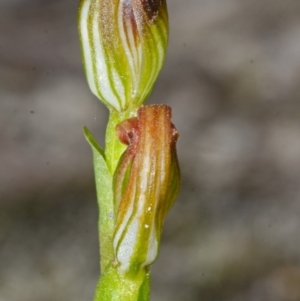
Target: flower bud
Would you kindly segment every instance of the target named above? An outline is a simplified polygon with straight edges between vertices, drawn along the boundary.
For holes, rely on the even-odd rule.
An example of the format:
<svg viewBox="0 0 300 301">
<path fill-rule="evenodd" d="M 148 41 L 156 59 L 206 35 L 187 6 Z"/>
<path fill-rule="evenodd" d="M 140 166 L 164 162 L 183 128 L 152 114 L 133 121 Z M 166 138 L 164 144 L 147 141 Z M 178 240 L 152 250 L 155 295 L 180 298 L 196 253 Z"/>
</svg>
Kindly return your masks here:
<svg viewBox="0 0 300 301">
<path fill-rule="evenodd" d="M 113 239 L 113 245 L 117 262 L 121 271 L 135 273 L 141 268 L 152 264 L 157 257 L 163 224 L 166 214 L 173 204 L 178 193 L 180 184 L 180 175 L 176 151 L 176 142 L 179 135 L 171 121 L 171 108 L 165 105 L 142 106 L 138 111 L 137 117 L 123 121 L 117 127 L 117 134 L 122 142 L 129 145 L 120 160 L 114 176 L 114 191 L 116 214 L 115 232 Z"/>
<path fill-rule="evenodd" d="M 93 93 L 109 107 L 119 111 L 138 108 L 148 96 L 161 69 L 165 58 L 168 36 L 168 21 L 166 0 L 81 0 L 79 8 L 79 33 L 81 42 L 82 56 L 88 83 Z"/>
</svg>

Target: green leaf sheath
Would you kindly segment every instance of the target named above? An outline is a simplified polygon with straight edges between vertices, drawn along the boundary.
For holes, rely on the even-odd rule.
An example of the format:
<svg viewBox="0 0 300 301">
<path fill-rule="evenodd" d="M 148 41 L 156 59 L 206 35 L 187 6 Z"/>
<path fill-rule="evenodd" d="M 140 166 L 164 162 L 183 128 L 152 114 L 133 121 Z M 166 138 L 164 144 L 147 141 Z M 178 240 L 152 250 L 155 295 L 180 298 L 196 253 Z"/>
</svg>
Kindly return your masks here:
<svg viewBox="0 0 300 301">
<path fill-rule="evenodd" d="M 112 180 L 112 176 L 105 161 L 104 151 L 99 145 L 87 128 L 84 128 L 84 134 L 92 149 L 93 155 L 95 177 L 97 194 L 98 205 L 99 209 L 99 220 L 98 224 L 100 247 L 101 261 L 100 263 L 101 271 L 104 272 L 109 263 L 113 260 L 114 256 L 114 252 L 112 246 L 112 240 L 114 229 L 114 205 L 113 201 Z"/>
<path fill-rule="evenodd" d="M 134 114 L 127 112 L 121 113 L 111 110 L 109 120 L 107 127 L 106 138 L 106 148 L 105 152 L 90 132 L 85 126 L 84 133 L 85 137 L 92 149 L 93 155 L 95 179 L 97 192 L 97 196 L 99 211 L 99 224 L 98 222 L 99 232 L 100 249 L 101 259 L 101 271 L 103 272 L 108 264 L 114 259 L 114 255 L 112 247 L 112 238 L 114 230 L 115 221 L 114 212 L 114 198 L 112 189 L 113 183 L 113 174 L 120 158 L 126 147 L 126 145 L 120 143 L 116 136 L 116 132 L 115 128 L 118 123 L 123 120 Z"/>
</svg>

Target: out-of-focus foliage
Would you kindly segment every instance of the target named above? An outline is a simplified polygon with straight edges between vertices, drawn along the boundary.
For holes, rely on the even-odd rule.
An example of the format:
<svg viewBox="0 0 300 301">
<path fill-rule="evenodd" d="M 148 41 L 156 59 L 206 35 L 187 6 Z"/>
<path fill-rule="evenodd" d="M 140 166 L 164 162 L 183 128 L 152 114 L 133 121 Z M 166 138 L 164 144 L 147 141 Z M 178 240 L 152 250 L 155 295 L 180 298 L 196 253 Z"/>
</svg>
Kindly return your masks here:
<svg viewBox="0 0 300 301">
<path fill-rule="evenodd" d="M 182 189 L 178 200 L 166 222 L 160 255 L 154 270 L 152 301 L 300 301 L 300 235 L 300 188 L 300 113 L 299 90 L 300 68 L 300 1 L 255 0 L 191 1 L 171 0 L 168 3 L 170 24 L 170 43 L 166 64 L 149 101 L 170 104 L 173 109 L 173 120 L 181 134 L 178 144 L 178 153 L 182 169 Z M 82 134 L 82 125 L 88 126 L 102 142 L 107 112 L 87 87 L 81 65 L 76 20 L 77 1 L 57 0 L 11 0 L 0 2 L 0 119 L 1 127 L 0 166 L 0 300 L 31 301 L 91 300 L 98 276 L 98 264 L 97 215 L 90 150 Z"/>
</svg>

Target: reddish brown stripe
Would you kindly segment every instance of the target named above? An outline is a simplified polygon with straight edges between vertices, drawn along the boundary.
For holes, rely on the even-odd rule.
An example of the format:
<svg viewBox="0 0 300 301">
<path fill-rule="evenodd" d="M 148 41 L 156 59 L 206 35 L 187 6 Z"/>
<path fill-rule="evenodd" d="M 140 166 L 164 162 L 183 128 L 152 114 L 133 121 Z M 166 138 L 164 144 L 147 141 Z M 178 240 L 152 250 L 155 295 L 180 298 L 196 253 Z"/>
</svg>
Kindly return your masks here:
<svg viewBox="0 0 300 301">
<path fill-rule="evenodd" d="M 133 34 L 135 39 L 139 38 L 138 37 L 138 30 L 136 21 L 135 16 L 133 11 L 132 2 L 130 1 L 125 1 L 123 9 L 123 17 L 124 21 L 123 22 L 125 30 L 127 31 L 126 20 L 130 20 L 132 27 Z M 127 33 L 126 34 L 127 36 Z"/>
<path fill-rule="evenodd" d="M 157 16 L 159 11 L 161 7 L 164 3 L 166 1 L 160 0 L 140 0 L 143 7 L 144 12 L 145 12 L 149 19 L 149 20 L 153 20 L 153 18 Z"/>
</svg>

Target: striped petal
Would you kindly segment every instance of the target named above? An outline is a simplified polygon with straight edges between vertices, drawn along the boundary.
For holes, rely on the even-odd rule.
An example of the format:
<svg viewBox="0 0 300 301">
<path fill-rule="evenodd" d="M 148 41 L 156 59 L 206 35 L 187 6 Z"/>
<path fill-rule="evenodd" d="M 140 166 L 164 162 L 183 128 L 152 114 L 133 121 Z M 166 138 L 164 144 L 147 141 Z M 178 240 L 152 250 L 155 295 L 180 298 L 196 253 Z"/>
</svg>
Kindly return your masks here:
<svg viewBox="0 0 300 301">
<path fill-rule="evenodd" d="M 165 58 L 168 36 L 168 20 L 166 4 L 166 0 L 81 0 L 79 8 L 79 33 L 81 42 L 82 56 L 88 83 L 93 93 L 109 107 L 119 111 L 138 108 L 148 96 L 161 69 Z"/>
<path fill-rule="evenodd" d="M 129 145 L 121 158 L 114 177 L 114 191 L 116 214 L 116 221 L 113 242 L 116 258 L 121 271 L 135 273 L 141 268 L 150 265 L 157 257 L 162 227 L 166 214 L 173 204 L 178 193 L 180 184 L 180 177 L 176 151 L 176 143 L 178 134 L 174 126 L 171 122 L 171 108 L 165 105 L 153 105 L 140 108 L 137 117 L 125 121 L 118 125 L 117 133 L 121 141 Z"/>
</svg>

